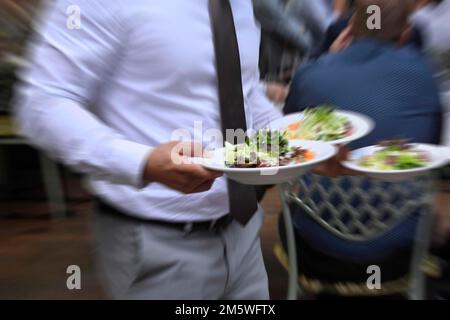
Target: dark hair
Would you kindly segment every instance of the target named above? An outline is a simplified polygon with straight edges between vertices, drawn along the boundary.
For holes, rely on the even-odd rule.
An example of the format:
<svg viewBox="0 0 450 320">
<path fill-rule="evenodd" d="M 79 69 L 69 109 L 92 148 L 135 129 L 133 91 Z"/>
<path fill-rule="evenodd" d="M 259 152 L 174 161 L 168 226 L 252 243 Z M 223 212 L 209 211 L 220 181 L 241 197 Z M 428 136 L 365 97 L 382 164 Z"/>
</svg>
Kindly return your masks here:
<svg viewBox="0 0 450 320">
<path fill-rule="evenodd" d="M 397 41 L 408 25 L 408 21 L 410 13 L 410 4 L 409 0 L 354 0 L 354 7 L 355 13 L 354 18 L 354 36 L 361 38 L 374 38 L 385 41 Z M 367 25 L 367 20 L 369 17 L 367 10 L 370 5 L 375 5 L 379 7 L 381 12 L 381 29 L 369 29 Z"/>
</svg>

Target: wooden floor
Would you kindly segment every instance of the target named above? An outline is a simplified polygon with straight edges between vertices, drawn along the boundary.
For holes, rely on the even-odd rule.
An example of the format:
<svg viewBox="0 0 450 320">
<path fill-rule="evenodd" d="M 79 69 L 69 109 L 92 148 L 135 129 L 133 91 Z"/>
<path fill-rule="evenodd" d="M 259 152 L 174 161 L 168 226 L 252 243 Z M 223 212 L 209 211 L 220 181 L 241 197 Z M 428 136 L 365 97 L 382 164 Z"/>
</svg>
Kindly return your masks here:
<svg viewBox="0 0 450 320">
<path fill-rule="evenodd" d="M 87 195 L 82 194 L 80 199 L 73 201 L 69 204 L 71 213 L 67 219 L 52 220 L 48 217 L 46 204 L 42 202 L 31 201 L 25 202 L 18 202 L 6 201 L 0 202 L 0 299 L 105 299 L 102 291 L 93 265 L 90 226 L 90 218 L 92 211 L 92 205 Z M 285 297 L 287 274 L 277 262 L 272 252 L 273 246 L 277 239 L 277 216 L 279 212 L 279 204 L 276 190 L 271 190 L 263 202 L 267 214 L 262 234 L 264 255 L 270 280 L 270 287 L 272 298 L 281 300 Z M 66 287 L 66 268 L 70 265 L 80 265 L 82 273 L 82 290 L 69 291 Z"/>
</svg>

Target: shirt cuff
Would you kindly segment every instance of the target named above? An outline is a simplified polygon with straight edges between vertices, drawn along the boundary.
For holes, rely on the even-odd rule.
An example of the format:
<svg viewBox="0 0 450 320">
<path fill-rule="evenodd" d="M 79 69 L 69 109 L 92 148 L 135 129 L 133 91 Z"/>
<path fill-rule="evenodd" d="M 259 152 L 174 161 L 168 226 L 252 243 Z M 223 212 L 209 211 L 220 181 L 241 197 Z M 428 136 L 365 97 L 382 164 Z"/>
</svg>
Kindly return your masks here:
<svg viewBox="0 0 450 320">
<path fill-rule="evenodd" d="M 150 152 L 154 149 L 145 145 L 127 140 L 115 140 L 112 144 L 112 156 L 113 162 L 111 165 L 114 170 L 114 176 L 118 177 L 121 181 L 120 182 L 130 185 L 140 189 L 145 187 L 147 183 L 143 179 L 144 171 Z"/>
</svg>

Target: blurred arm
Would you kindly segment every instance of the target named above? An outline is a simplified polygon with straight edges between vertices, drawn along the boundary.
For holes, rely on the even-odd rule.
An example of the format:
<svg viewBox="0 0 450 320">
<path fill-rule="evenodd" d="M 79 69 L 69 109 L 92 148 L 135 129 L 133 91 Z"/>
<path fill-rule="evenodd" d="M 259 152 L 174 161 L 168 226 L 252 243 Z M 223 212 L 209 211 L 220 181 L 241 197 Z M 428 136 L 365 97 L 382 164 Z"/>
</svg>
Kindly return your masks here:
<svg viewBox="0 0 450 320">
<path fill-rule="evenodd" d="M 109 127 L 88 110 L 88 105 L 93 102 L 94 94 L 99 91 L 101 83 L 107 80 L 108 72 L 115 64 L 115 58 L 120 48 L 122 26 L 120 22 L 117 5 L 110 1 L 106 7 L 105 2 L 96 0 L 78 0 L 81 10 L 81 28 L 70 30 L 67 26 L 67 9 L 71 3 L 64 0 L 51 2 L 49 9 L 42 18 L 42 22 L 37 36 L 32 40 L 28 67 L 21 74 L 22 84 L 17 93 L 15 109 L 16 119 L 21 133 L 35 146 L 48 152 L 51 156 L 85 174 L 91 175 L 98 179 L 141 187 L 142 173 L 146 158 L 150 151 L 149 147 L 129 140 Z"/>
<path fill-rule="evenodd" d="M 443 108 L 443 123 L 442 142 L 443 144 L 450 147 L 450 91 L 446 92 L 442 92 L 441 97 Z"/>
<path fill-rule="evenodd" d="M 325 33 L 327 28 L 331 22 L 329 12 L 328 14 L 327 9 L 320 1 L 314 0 L 315 1 L 307 0 L 290 0 L 286 6 L 286 11 L 289 12 L 290 17 L 302 23 L 312 34 L 312 35 L 316 40 L 321 38 Z"/>
<path fill-rule="evenodd" d="M 259 77 L 259 73 L 256 74 L 254 84 L 247 98 L 252 115 L 253 121 L 253 130 L 262 129 L 267 127 L 269 123 L 273 121 L 282 117 L 281 111 L 276 108 L 272 102 L 270 102 L 258 81 Z"/>
<path fill-rule="evenodd" d="M 297 19 L 288 13 L 283 4 L 280 0 L 253 0 L 255 16 L 260 23 L 263 29 L 275 33 L 295 46 L 304 52 L 307 52 L 311 46 L 312 41 L 311 36 L 302 23 Z"/>
</svg>

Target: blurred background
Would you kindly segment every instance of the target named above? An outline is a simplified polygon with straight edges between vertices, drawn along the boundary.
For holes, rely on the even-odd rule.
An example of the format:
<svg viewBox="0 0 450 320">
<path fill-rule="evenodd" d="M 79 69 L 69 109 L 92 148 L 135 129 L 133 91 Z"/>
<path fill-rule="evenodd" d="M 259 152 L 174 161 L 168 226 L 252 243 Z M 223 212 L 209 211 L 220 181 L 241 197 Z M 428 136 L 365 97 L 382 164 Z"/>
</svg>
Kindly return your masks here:
<svg viewBox="0 0 450 320">
<path fill-rule="evenodd" d="M 17 80 L 16 73 L 26 62 L 25 50 L 28 37 L 34 32 L 33 23 L 43 6 L 45 0 L 0 0 L 0 299 L 102 299 L 107 297 L 102 291 L 93 263 L 90 222 L 93 205 L 91 196 L 84 190 L 82 178 L 28 145 L 17 133 L 11 111 L 14 86 Z M 262 27 L 262 39 L 260 53 L 261 85 L 271 100 L 282 109 L 290 89 L 291 83 L 297 69 L 327 53 L 335 40 L 345 28 L 352 13 L 352 1 L 338 1 L 254 0 L 255 14 Z M 450 175 L 447 167 L 435 174 L 431 231 L 418 240 L 427 243 L 426 255 L 413 263 L 425 276 L 425 299 L 450 299 Z M 443 102 L 448 96 L 447 86 L 449 78 L 450 41 L 442 48 L 436 46 L 445 43 L 434 39 L 449 39 L 450 27 L 449 0 L 439 1 L 411 1 L 411 24 L 418 30 L 421 44 L 418 50 L 436 66 L 436 79 L 441 83 Z M 304 247 L 299 253 L 312 258 L 318 266 L 299 268 L 299 277 L 304 299 L 361 297 L 384 298 L 407 298 L 405 283 L 396 281 L 404 278 L 404 274 L 389 282 L 394 289 L 378 294 L 358 290 L 357 280 L 339 279 L 340 275 L 334 275 L 330 281 L 323 272 L 313 273 L 322 268 L 333 269 L 333 261 L 324 253 L 313 253 Z M 285 299 L 288 282 L 285 241 L 279 227 L 281 205 L 277 189 L 270 188 L 261 202 L 267 214 L 262 234 L 264 256 L 269 277 L 272 299 Z M 79 265 L 82 271 L 82 290 L 68 290 L 66 286 L 68 265 Z M 410 263 L 411 255 L 404 255 L 402 262 L 409 267 L 403 271 L 408 276 L 414 265 Z M 430 27 L 436 12 L 445 17 L 441 25 Z M 349 265 L 342 268 L 344 274 L 361 272 Z M 444 125 L 442 143 L 448 143 L 450 136 Z M 308 264 L 299 257 L 299 265 Z M 343 282 L 345 289 L 338 289 Z M 449 105 L 449 98 L 444 104 Z"/>
</svg>

